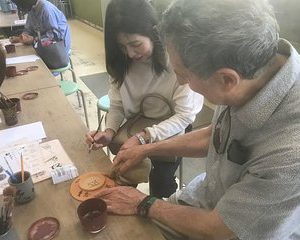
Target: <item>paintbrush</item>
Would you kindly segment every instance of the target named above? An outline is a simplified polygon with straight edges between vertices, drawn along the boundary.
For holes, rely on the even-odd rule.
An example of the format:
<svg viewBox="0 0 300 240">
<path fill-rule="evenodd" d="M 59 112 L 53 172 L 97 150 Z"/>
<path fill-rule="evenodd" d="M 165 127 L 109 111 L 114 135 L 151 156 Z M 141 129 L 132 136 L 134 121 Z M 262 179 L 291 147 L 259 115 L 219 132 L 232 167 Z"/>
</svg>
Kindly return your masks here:
<svg viewBox="0 0 300 240">
<path fill-rule="evenodd" d="M 101 119 L 100 119 L 98 127 L 94 135 L 95 136 L 99 131 L 100 130 L 102 121 L 104 117 L 104 115 L 102 115 Z M 93 136 L 93 142 L 89 148 L 89 153 L 90 153 L 95 143 L 95 140 Z"/>
<path fill-rule="evenodd" d="M 23 156 L 21 152 L 21 172 L 22 184 L 24 181 L 24 165 Z"/>
</svg>

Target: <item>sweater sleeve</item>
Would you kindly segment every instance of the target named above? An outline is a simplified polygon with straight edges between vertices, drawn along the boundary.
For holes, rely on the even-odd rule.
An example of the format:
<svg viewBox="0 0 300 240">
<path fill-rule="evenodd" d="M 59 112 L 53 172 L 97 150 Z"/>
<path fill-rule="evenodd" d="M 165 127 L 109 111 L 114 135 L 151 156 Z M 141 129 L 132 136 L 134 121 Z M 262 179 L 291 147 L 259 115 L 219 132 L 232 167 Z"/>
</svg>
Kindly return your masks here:
<svg viewBox="0 0 300 240">
<path fill-rule="evenodd" d="M 106 117 L 106 128 L 109 128 L 117 132 L 124 119 L 124 113 L 122 100 L 120 92 L 120 90 L 117 85 L 118 84 L 112 83 L 112 82 L 111 78 L 110 80 L 111 84 L 110 85 L 110 89 L 108 93 L 108 96 L 110 100 L 110 107 Z"/>
<path fill-rule="evenodd" d="M 150 134 L 151 138 L 151 142 L 154 142 L 166 139 L 182 132 L 183 132 L 188 125 L 194 122 L 197 113 L 201 111 L 203 104 L 203 96 L 191 90 L 188 84 L 183 85 L 177 85 L 173 95 L 174 115 L 158 124 L 151 127 L 146 128 Z"/>
</svg>

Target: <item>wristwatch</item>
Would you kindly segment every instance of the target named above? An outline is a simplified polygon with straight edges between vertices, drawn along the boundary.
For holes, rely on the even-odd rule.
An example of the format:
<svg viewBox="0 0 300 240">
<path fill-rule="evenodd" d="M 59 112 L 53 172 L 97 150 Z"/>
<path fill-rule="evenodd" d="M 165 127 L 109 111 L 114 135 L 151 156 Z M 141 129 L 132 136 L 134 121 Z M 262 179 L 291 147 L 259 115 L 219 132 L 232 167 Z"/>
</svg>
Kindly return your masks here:
<svg viewBox="0 0 300 240">
<path fill-rule="evenodd" d="M 148 217 L 148 213 L 150 208 L 152 205 L 157 199 L 156 197 L 152 196 L 146 196 L 139 204 L 137 207 L 137 211 L 138 215 L 144 217 Z"/>
<path fill-rule="evenodd" d="M 146 144 L 146 142 L 143 136 L 138 133 L 136 133 L 135 136 L 139 141 L 141 144 L 142 145 Z"/>
</svg>

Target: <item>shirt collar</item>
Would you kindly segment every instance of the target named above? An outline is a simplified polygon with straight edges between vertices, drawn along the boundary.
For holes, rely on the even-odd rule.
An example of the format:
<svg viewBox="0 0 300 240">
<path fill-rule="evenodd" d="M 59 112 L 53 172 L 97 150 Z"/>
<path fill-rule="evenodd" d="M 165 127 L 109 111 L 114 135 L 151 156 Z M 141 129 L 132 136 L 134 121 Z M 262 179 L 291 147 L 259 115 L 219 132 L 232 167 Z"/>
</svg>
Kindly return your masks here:
<svg viewBox="0 0 300 240">
<path fill-rule="evenodd" d="M 234 115 L 249 128 L 253 129 L 261 127 L 270 117 L 294 84 L 298 77 L 299 79 L 300 69 L 300 60 L 299 55 L 289 42 L 283 39 L 280 39 L 278 49 L 278 53 L 281 53 L 285 55 L 289 55 L 289 57 L 284 65 L 270 81 L 248 102 L 240 108 L 232 108 L 231 114 Z"/>
<path fill-rule="evenodd" d="M 41 8 L 41 0 L 37 0 L 36 4 L 32 7 L 32 10 L 37 11 Z"/>
</svg>

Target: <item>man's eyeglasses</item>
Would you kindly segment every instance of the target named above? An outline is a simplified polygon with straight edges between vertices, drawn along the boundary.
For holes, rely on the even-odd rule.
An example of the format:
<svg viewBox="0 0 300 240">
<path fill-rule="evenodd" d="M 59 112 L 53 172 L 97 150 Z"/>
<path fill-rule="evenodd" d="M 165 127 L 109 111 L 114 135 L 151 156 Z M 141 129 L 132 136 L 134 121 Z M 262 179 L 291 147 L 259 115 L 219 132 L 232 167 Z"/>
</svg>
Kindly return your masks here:
<svg viewBox="0 0 300 240">
<path fill-rule="evenodd" d="M 224 154 L 230 134 L 231 124 L 230 107 L 228 106 L 219 116 L 216 123 L 214 130 L 213 139 L 213 144 L 217 153 L 220 154 Z"/>
</svg>

